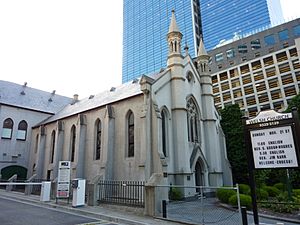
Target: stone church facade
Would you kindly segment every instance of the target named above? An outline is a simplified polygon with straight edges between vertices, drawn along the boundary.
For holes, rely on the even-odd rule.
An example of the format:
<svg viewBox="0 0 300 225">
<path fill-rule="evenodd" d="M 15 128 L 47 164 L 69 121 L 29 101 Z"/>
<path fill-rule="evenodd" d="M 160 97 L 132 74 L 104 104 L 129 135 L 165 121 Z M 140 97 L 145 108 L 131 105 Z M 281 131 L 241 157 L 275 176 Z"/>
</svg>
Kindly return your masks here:
<svg viewBox="0 0 300 225">
<path fill-rule="evenodd" d="M 70 160 L 72 169 L 71 178 L 83 178 L 91 182 L 99 179 L 110 180 L 121 180 L 148 181 L 156 174 L 163 174 L 164 184 L 216 186 L 228 185 L 232 184 L 230 164 L 227 159 L 224 135 L 220 125 L 220 119 L 213 102 L 212 83 L 208 65 L 209 58 L 201 41 L 198 56 L 194 61 L 189 55 L 187 47 L 184 57 L 181 51 L 182 34 L 179 30 L 173 12 L 167 39 L 169 50 L 167 62 L 167 67 L 156 74 L 149 76 L 144 75 L 140 78 L 103 93 L 80 100 L 68 105 L 62 110 L 34 127 L 32 131 L 32 145 L 28 177 L 36 173 L 38 178 L 49 179 L 55 179 L 58 174 L 58 162 L 62 160 Z"/>
</svg>

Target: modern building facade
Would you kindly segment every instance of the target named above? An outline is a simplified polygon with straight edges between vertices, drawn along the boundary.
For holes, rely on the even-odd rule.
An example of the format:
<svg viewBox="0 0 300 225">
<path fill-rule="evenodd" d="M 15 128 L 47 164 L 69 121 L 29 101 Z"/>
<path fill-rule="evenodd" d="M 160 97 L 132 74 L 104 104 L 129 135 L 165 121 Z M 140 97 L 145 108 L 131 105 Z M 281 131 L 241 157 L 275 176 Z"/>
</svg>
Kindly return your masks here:
<svg viewBox="0 0 300 225">
<path fill-rule="evenodd" d="M 172 9 L 176 11 L 178 25 L 183 35 L 182 47 L 187 46 L 192 57 L 196 57 L 197 46 L 199 45 L 201 30 L 200 12 L 199 5 L 199 0 L 186 0 L 182 1 L 166 0 L 154 0 L 150 1 L 136 0 L 123 0 L 123 57 L 122 80 L 123 83 L 139 77 L 143 74 L 147 74 L 152 73 L 166 66 L 166 62 L 168 50 L 167 46 L 165 44 L 165 34 L 167 33 Z"/>
<path fill-rule="evenodd" d="M 235 36 L 239 35 L 243 36 L 250 32 L 257 32 L 262 29 L 266 29 L 266 27 L 270 27 L 283 22 L 283 16 L 280 3 L 280 0 L 251 0 L 253 1 L 245 0 L 200 0 L 201 17 L 203 34 L 203 39 L 206 47 L 209 51 L 221 42 L 226 40 L 231 39 Z"/>
<path fill-rule="evenodd" d="M 21 85 L 10 82 L 0 80 L 0 136 L 1 134 L 0 143 L 0 172 L 2 179 L 9 179 L 12 175 L 17 174 L 17 179 L 26 179 L 30 154 L 31 140 L 31 128 L 42 121 L 46 119 L 50 116 L 56 113 L 66 105 L 72 102 L 72 99 L 56 94 L 55 91 L 51 93 L 26 86 L 28 84 Z"/>
<path fill-rule="evenodd" d="M 208 61 L 209 57 L 201 44 L 199 54 L 196 60 L 197 68 L 194 64 L 190 54 L 181 54 L 182 34 L 177 26 L 174 13 L 167 37 L 162 37 L 167 47 L 167 68 L 150 76 L 144 75 L 140 78 L 104 92 L 78 101 L 73 104 L 69 104 L 65 108 L 33 128 L 30 164 L 30 175 L 35 174 L 40 178 L 53 180 L 57 178 L 59 161 L 64 160 L 71 161 L 71 178 L 84 178 L 89 182 L 101 180 L 111 180 L 150 181 L 154 184 L 165 184 L 216 186 L 228 185 L 232 184 L 230 167 L 226 154 L 225 140 L 220 124 L 220 118 L 214 106 L 213 100 L 211 76 L 208 69 Z M 184 193 L 184 195 L 195 195 L 196 189 L 191 193 Z"/>
<path fill-rule="evenodd" d="M 299 61 L 300 49 L 300 18 L 280 25 L 236 41 L 213 50 L 208 53 L 211 57 L 211 62 L 210 66 L 212 74 L 214 100 L 217 108 L 222 108 L 229 104 L 239 104 L 242 110 L 249 112 L 249 116 L 255 116 L 258 111 L 269 109 L 273 109 L 281 111 L 287 108 L 289 100 L 294 96 L 298 94 L 300 89 L 300 65 Z"/>
</svg>

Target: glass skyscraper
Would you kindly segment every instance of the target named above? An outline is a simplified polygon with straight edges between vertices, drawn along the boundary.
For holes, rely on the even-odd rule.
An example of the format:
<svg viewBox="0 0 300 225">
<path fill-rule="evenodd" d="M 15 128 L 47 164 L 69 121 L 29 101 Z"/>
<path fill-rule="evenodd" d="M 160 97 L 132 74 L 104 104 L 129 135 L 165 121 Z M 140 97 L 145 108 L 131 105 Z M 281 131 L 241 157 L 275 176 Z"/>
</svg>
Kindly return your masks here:
<svg viewBox="0 0 300 225">
<path fill-rule="evenodd" d="M 196 56 L 197 46 L 199 42 L 199 36 L 201 32 L 200 19 L 199 0 L 153 0 L 149 1 L 141 0 L 124 0 L 123 5 L 123 57 L 122 80 L 123 83 L 131 80 L 144 74 L 148 74 L 157 71 L 161 68 L 166 66 L 168 50 L 167 41 L 166 39 L 170 22 L 172 8 L 175 10 L 176 20 L 180 30 L 183 35 L 182 46 L 188 45 L 191 56 Z"/>
<path fill-rule="evenodd" d="M 201 15 L 203 34 L 203 40 L 208 51 L 223 41 L 233 39 L 233 37 L 239 35 L 244 36 L 250 33 L 256 33 L 259 31 L 283 22 L 283 16 L 280 3 L 280 0 L 200 0 Z"/>
<path fill-rule="evenodd" d="M 235 33 L 239 35 L 244 35 L 250 32 L 256 32 L 259 30 L 282 22 L 283 18 L 280 4 L 280 0 L 181 0 L 123 0 L 123 56 L 122 81 L 123 83 L 145 74 L 153 73 L 166 65 L 167 55 L 168 52 L 166 38 L 168 31 L 172 9 L 175 9 L 176 20 L 180 30 L 183 35 L 182 46 L 188 45 L 190 56 L 195 57 L 200 38 L 203 32 L 203 38 L 206 49 L 210 50 L 221 42 L 219 41 L 232 39 Z"/>
</svg>

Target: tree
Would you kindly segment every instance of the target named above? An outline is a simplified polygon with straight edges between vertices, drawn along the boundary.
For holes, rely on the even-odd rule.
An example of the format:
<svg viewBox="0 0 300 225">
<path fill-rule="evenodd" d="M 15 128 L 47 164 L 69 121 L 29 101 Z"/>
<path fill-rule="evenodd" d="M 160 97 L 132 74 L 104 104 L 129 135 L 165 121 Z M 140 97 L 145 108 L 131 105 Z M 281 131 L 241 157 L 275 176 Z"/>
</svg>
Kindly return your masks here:
<svg viewBox="0 0 300 225">
<path fill-rule="evenodd" d="M 242 113 L 238 105 L 234 103 L 234 105 L 225 106 L 225 108 L 220 111 L 221 117 L 221 125 L 225 135 L 226 141 L 227 155 L 232 167 L 233 179 L 234 183 L 248 183 L 248 169 L 246 153 L 245 147 L 244 136 L 244 130 L 241 118 L 243 114 Z"/>
<path fill-rule="evenodd" d="M 291 112 L 294 107 L 296 107 L 298 112 L 299 117 L 300 119 L 300 92 L 299 94 L 293 97 L 290 101 L 288 105 L 288 107 L 286 111 L 287 112 Z"/>
</svg>

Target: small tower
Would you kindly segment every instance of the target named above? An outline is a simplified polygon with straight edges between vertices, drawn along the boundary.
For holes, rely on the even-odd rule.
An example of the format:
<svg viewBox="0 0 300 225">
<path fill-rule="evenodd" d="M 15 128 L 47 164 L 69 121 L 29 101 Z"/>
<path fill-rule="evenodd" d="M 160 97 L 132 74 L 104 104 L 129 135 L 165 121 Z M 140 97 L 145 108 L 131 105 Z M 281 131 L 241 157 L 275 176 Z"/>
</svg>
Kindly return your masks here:
<svg viewBox="0 0 300 225">
<path fill-rule="evenodd" d="M 197 59 L 196 58 L 198 70 L 199 74 L 209 74 L 209 61 L 210 57 L 207 53 L 205 48 L 204 45 L 202 38 L 200 39 L 200 43 L 199 45 Z"/>
<path fill-rule="evenodd" d="M 167 65 L 169 66 L 175 63 L 181 62 L 182 58 L 183 58 L 181 54 L 181 48 L 182 34 L 179 30 L 177 23 L 176 24 L 175 12 L 176 11 L 172 10 L 172 14 L 171 21 L 169 28 L 168 35 L 167 33 L 168 49 L 169 49 Z"/>
</svg>

